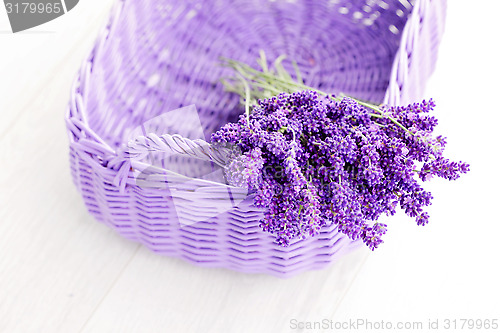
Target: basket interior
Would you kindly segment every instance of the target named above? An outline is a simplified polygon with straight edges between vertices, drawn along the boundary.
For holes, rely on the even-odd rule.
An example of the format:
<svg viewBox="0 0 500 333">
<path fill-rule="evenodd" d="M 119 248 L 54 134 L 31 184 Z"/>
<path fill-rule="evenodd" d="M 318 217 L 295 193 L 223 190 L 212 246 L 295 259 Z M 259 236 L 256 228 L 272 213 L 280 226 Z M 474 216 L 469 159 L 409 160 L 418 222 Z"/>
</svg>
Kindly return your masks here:
<svg viewBox="0 0 500 333">
<path fill-rule="evenodd" d="M 111 25 L 109 34 L 96 51 L 88 84 L 87 115 L 90 127 L 111 146 L 117 147 L 125 142 L 145 122 L 183 106 L 195 105 L 198 113 L 202 137 L 209 140 L 210 134 L 229 121 L 233 121 L 242 112 L 237 95 L 225 93 L 219 79 L 230 74 L 227 69 L 218 65 L 221 56 L 236 59 L 257 67 L 256 60 L 262 48 L 271 61 L 283 54 L 297 62 L 306 84 L 330 92 L 342 92 L 371 102 L 381 102 L 387 88 L 394 58 L 399 46 L 402 32 L 412 8 L 413 1 L 401 0 L 324 0 L 217 0 L 195 1 L 159 0 L 125 1 L 118 8 Z M 189 138 L 199 138 L 201 132 L 188 120 L 178 116 L 175 123 L 163 128 L 160 121 L 149 129 L 158 132 L 178 133 Z"/>
</svg>

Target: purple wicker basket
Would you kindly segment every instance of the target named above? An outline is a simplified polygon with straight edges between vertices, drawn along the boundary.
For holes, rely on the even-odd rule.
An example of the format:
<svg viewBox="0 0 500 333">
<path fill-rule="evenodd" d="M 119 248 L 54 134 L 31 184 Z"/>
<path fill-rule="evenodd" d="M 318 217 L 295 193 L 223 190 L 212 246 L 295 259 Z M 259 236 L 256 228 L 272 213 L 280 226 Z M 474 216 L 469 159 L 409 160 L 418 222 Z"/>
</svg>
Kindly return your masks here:
<svg viewBox="0 0 500 333">
<path fill-rule="evenodd" d="M 322 268 L 359 244 L 348 239 L 332 225 L 323 227 L 319 236 L 294 242 L 286 249 L 275 243 L 273 236 L 262 231 L 258 224 L 263 212 L 252 205 L 252 196 L 240 189 L 206 177 L 221 158 L 221 152 L 206 142 L 209 135 L 242 112 L 238 96 L 224 92 L 219 80 L 229 70 L 218 65 L 221 55 L 254 65 L 261 49 L 272 59 L 284 54 L 297 62 L 307 84 L 329 92 L 340 92 L 377 103 L 402 104 L 420 99 L 426 81 L 433 69 L 442 33 L 446 0 L 292 0 L 208 0 L 202 1 L 154 0 L 126 0 L 117 2 L 111 18 L 82 67 L 73 87 L 66 119 L 70 142 L 70 163 L 73 179 L 90 213 L 98 220 L 115 229 L 126 238 L 140 242 L 156 253 L 181 258 L 198 265 L 227 268 L 250 273 L 267 273 L 283 277 L 307 270 Z"/>
</svg>

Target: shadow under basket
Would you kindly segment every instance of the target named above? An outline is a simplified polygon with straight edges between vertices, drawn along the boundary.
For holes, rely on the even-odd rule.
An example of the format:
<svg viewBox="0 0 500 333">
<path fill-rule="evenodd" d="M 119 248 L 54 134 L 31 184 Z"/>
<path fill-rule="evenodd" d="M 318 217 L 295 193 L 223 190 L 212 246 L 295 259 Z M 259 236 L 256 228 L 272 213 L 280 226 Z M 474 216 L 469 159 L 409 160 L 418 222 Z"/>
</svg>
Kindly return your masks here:
<svg viewBox="0 0 500 333">
<path fill-rule="evenodd" d="M 264 50 L 269 60 L 284 55 L 296 61 L 307 85 L 332 93 L 340 92 L 375 103 L 398 105 L 421 100 L 426 80 L 433 70 L 443 29 L 446 4 L 445 0 L 324 0 L 219 0 L 193 1 L 161 0 L 127 1 L 117 1 L 110 19 L 81 68 L 73 86 L 66 120 L 70 143 L 70 163 L 73 180 L 81 194 L 88 210 L 94 217 L 127 238 L 141 243 L 156 253 L 181 258 L 195 264 L 210 267 L 223 267 L 247 273 L 265 273 L 283 277 L 326 266 L 360 243 L 338 232 L 335 225 L 326 225 L 317 236 L 292 242 L 289 247 L 278 246 L 273 235 L 262 231 L 258 224 L 264 212 L 253 206 L 253 198 L 245 190 L 225 184 L 213 162 L 220 158 L 219 152 L 207 142 L 211 134 L 243 112 L 237 95 L 225 92 L 220 79 L 231 74 L 230 70 L 219 65 L 221 56 L 241 61 L 255 67 L 260 50 Z"/>
</svg>

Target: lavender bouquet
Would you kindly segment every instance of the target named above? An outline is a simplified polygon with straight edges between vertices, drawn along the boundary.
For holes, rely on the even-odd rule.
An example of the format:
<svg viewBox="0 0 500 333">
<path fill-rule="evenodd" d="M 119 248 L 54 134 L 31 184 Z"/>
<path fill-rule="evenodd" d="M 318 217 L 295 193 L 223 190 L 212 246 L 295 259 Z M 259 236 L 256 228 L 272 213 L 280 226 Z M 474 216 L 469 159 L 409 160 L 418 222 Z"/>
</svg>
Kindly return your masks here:
<svg viewBox="0 0 500 333">
<path fill-rule="evenodd" d="M 305 85 L 295 64 L 295 79 L 284 69 L 282 56 L 275 61 L 273 70 L 268 68 L 265 56 L 262 52 L 259 61 L 262 71 L 233 60 L 224 59 L 223 64 L 235 70 L 235 77 L 222 80 L 227 90 L 239 94 L 245 106 L 245 112 L 236 123 L 229 123 L 212 135 L 212 143 L 232 146 L 234 153 L 225 168 L 227 180 L 232 185 L 248 188 L 254 195 L 254 206 L 265 208 L 264 216 L 260 223 L 263 230 L 273 234 L 280 245 L 288 246 L 293 239 L 317 235 L 321 227 L 332 224 L 353 240 L 361 239 L 372 251 L 383 242 L 381 238 L 386 232 L 388 225 L 376 222 L 381 214 L 394 215 L 398 205 L 421 226 L 428 223 L 429 215 L 423 208 L 431 204 L 432 195 L 420 185 L 434 176 L 454 180 L 470 169 L 467 163 L 451 161 L 443 156 L 446 138 L 432 135 L 438 120 L 430 114 L 436 105 L 432 100 L 399 107 L 377 106 L 348 97 L 332 95 Z"/>
</svg>

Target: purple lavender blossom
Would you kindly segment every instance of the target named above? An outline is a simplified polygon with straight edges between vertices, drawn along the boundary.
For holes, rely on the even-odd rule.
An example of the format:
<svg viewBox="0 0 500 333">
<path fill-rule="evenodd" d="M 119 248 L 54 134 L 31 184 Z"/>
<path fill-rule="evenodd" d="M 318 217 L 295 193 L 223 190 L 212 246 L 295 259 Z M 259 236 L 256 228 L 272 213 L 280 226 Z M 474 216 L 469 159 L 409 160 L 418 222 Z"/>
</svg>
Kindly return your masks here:
<svg viewBox="0 0 500 333">
<path fill-rule="evenodd" d="M 265 209 L 264 217 L 260 223 L 262 229 L 275 235 L 278 243 L 287 247 L 291 241 L 317 235 L 323 226 L 332 224 L 353 240 L 361 238 L 372 251 L 383 242 L 382 237 L 386 232 L 387 225 L 376 222 L 381 214 L 395 215 L 397 205 L 420 225 L 428 224 L 429 216 L 423 209 L 431 203 L 432 195 L 421 187 L 420 181 L 427 181 L 435 175 L 452 181 L 470 169 L 467 163 L 453 162 L 443 157 L 446 141 L 444 137 L 431 135 L 438 121 L 429 114 L 435 106 L 433 101 L 412 104 L 405 107 L 382 107 L 380 115 L 350 98 L 344 98 L 339 101 L 331 96 L 324 97 L 313 91 L 306 90 L 289 94 L 283 93 L 269 99 L 260 100 L 249 116 L 241 116 L 238 122 L 228 124 L 212 135 L 212 142 L 235 145 L 242 153 L 230 161 L 226 169 L 227 180 L 233 185 L 247 187 L 254 192 L 254 205 Z"/>
</svg>

